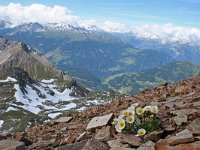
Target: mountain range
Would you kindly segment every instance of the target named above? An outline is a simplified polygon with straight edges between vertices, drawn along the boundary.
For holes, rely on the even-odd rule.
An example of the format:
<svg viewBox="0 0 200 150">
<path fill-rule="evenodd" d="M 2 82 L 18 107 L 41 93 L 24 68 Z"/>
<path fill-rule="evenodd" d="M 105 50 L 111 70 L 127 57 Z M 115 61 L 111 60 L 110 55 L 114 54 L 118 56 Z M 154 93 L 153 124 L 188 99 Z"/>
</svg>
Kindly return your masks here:
<svg viewBox="0 0 200 150">
<path fill-rule="evenodd" d="M 200 48 L 198 43 L 199 42 L 191 39 L 185 40 L 177 39 L 171 40 L 165 36 L 166 40 L 159 38 L 161 36 L 152 34 L 152 37 L 147 36 L 147 32 L 135 33 L 130 30 L 109 30 L 105 28 L 93 25 L 94 26 L 74 26 L 67 24 L 56 24 L 58 23 L 50 24 L 27 23 L 12 27 L 8 27 L 2 26 L 0 30 L 0 34 L 12 40 L 20 40 L 26 43 L 32 48 L 36 49 L 37 53 L 44 55 L 45 57 L 57 67 L 74 79 L 81 85 L 86 87 L 89 89 L 107 89 L 110 87 L 106 80 L 111 77 L 126 73 L 138 73 L 145 70 L 164 66 L 170 63 L 178 61 L 189 61 L 195 64 L 200 62 L 199 58 L 200 56 Z"/>
</svg>

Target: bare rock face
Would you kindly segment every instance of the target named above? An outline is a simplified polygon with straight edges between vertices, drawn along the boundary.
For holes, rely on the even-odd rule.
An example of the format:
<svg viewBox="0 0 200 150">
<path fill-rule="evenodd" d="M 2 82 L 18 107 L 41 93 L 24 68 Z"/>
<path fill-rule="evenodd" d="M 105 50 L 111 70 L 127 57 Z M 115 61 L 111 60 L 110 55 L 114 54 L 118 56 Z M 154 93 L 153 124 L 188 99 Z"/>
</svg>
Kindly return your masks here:
<svg viewBox="0 0 200 150">
<path fill-rule="evenodd" d="M 25 150 L 25 144 L 22 142 L 17 141 L 13 140 L 3 140 L 1 141 L 0 142 L 0 149 L 3 150 Z"/>
<path fill-rule="evenodd" d="M 57 69 L 50 63 L 48 61 L 45 57 L 39 55 L 31 48 L 25 44 L 21 42 L 17 41 L 11 41 L 5 38 L 1 37 L 0 38 L 0 47 L 1 51 L 0 60 L 0 70 L 1 74 L 5 72 L 4 71 L 13 67 L 18 67 L 22 68 L 30 74 L 32 78 L 37 79 L 50 78 L 54 77 L 52 78 L 58 77 L 56 78 L 64 79 L 63 74 L 60 70 Z"/>
</svg>

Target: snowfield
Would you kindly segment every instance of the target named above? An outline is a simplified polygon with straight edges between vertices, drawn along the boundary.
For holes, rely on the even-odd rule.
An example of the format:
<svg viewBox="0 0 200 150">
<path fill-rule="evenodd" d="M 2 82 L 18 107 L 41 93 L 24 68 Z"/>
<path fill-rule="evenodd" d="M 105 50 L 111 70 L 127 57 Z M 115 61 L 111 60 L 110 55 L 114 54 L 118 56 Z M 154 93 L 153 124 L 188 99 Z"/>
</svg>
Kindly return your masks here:
<svg viewBox="0 0 200 150">
<path fill-rule="evenodd" d="M 56 85 L 52 83 L 55 81 L 52 79 L 50 80 L 43 80 L 41 84 L 35 85 L 37 84 L 33 84 L 32 86 L 40 91 L 42 95 L 42 98 L 37 92 L 37 91 L 30 86 L 28 84 L 25 88 L 26 92 L 24 94 L 20 88 L 19 84 L 15 84 L 14 87 L 16 90 L 15 95 L 14 95 L 18 103 L 19 102 L 20 102 L 24 104 L 23 106 L 18 106 L 33 113 L 36 114 L 43 110 L 50 110 L 55 111 L 57 110 L 62 111 L 71 109 L 76 107 L 76 105 L 77 104 L 70 102 L 76 98 L 69 95 L 71 91 L 71 90 L 66 88 L 63 92 L 59 92 L 59 91 L 55 89 Z M 70 104 L 66 104 L 61 106 L 57 103 L 61 103 L 63 102 L 67 102 Z M 49 92 L 49 91 L 53 91 L 55 95 L 51 95 Z"/>
</svg>

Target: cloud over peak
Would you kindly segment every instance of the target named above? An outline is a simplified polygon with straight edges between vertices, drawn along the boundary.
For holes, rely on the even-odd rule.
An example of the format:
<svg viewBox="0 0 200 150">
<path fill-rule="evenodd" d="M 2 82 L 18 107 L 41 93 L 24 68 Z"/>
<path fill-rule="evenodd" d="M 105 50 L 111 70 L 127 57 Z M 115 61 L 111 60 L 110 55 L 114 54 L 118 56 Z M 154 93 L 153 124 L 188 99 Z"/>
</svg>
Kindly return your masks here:
<svg viewBox="0 0 200 150">
<path fill-rule="evenodd" d="M 3 20 L 12 24 L 12 26 L 16 26 L 24 23 L 37 22 L 41 24 L 53 23 L 64 24 L 69 24 L 73 26 L 78 26 L 83 27 L 90 30 L 96 30 L 100 29 L 109 32 L 127 32 L 132 33 L 139 38 L 142 38 L 159 40 L 164 43 L 171 42 L 191 43 L 196 45 L 200 45 L 200 29 L 196 28 L 190 28 L 182 27 L 171 24 L 165 24 L 161 25 L 155 24 L 133 25 L 127 25 L 122 23 L 114 22 L 108 20 L 103 22 L 98 22 L 94 17 L 89 20 L 84 20 L 77 16 L 73 15 L 69 9 L 65 7 L 56 5 L 51 7 L 41 4 L 33 4 L 28 6 L 24 6 L 18 3 L 11 3 L 6 6 L 0 6 L 0 21 Z"/>
<path fill-rule="evenodd" d="M 42 24 L 49 23 L 64 23 L 73 24 L 71 25 L 77 24 L 77 22 L 79 19 L 79 17 L 72 15 L 72 13 L 70 10 L 65 7 L 54 5 L 56 6 L 51 7 L 41 4 L 33 4 L 29 6 L 22 6 L 24 5 L 13 3 L 8 4 L 10 5 L 4 6 L 0 6 L 0 18 L 1 20 L 5 20 L 10 22 L 15 26 L 23 23 L 32 22 L 37 22 Z"/>
</svg>

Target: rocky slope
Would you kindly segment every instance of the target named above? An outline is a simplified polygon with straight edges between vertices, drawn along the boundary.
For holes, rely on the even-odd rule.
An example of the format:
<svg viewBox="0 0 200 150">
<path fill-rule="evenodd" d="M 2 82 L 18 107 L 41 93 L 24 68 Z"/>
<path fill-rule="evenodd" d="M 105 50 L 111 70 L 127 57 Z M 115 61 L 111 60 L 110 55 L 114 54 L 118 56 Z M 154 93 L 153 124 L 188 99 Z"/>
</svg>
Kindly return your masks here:
<svg viewBox="0 0 200 150">
<path fill-rule="evenodd" d="M 132 150 L 136 149 L 141 150 L 184 150 L 200 150 L 200 125 L 199 127 L 200 119 L 200 76 L 196 76 L 187 80 L 182 80 L 176 84 L 170 85 L 166 83 L 155 89 L 144 91 L 132 97 L 124 97 L 116 99 L 113 99 L 111 103 L 93 107 L 83 112 L 68 112 L 60 118 L 43 124 L 37 124 L 27 129 L 23 132 L 11 135 L 1 134 L 0 148 L 5 148 L 9 143 L 13 142 L 12 146 L 24 149 L 26 144 L 26 149 L 37 149 L 78 150 L 82 149 L 85 150 L 106 150 L 110 149 L 115 150 Z M 159 109 L 158 116 L 161 122 L 162 130 L 153 132 L 148 134 L 143 137 L 137 137 L 132 134 L 122 134 L 115 131 L 110 123 L 114 115 L 118 115 L 120 111 L 125 109 L 135 102 L 139 102 L 142 105 L 148 104 L 157 105 Z"/>
<path fill-rule="evenodd" d="M 23 43 L 18 41 L 11 41 L 3 37 L 0 37 L 0 75 L 1 79 L 7 77 L 6 73 L 8 72 L 10 68 L 14 67 L 18 67 L 22 68 L 29 73 L 30 76 L 35 79 L 49 79 L 54 78 L 63 79 L 64 77 L 61 71 L 57 69 L 50 63 L 48 61 L 45 57 L 41 56 L 34 51 L 34 49 Z"/>
</svg>

